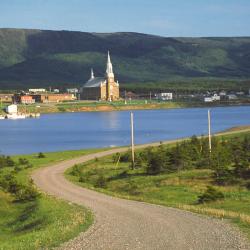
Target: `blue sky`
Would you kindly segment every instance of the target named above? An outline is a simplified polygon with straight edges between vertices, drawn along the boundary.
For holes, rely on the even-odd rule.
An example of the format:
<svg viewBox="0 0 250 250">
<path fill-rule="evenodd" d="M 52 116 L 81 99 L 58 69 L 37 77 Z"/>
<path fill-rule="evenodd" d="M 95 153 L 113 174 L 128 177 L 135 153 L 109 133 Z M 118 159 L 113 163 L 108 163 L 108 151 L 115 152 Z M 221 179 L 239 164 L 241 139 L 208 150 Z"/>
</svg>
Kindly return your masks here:
<svg viewBox="0 0 250 250">
<path fill-rule="evenodd" d="M 74 30 L 90 32 L 109 32 L 128 31 L 139 32 L 171 37 L 174 36 L 250 36 L 250 0 L 0 0 L 0 28 L 29 28 L 59 30 Z"/>
</svg>

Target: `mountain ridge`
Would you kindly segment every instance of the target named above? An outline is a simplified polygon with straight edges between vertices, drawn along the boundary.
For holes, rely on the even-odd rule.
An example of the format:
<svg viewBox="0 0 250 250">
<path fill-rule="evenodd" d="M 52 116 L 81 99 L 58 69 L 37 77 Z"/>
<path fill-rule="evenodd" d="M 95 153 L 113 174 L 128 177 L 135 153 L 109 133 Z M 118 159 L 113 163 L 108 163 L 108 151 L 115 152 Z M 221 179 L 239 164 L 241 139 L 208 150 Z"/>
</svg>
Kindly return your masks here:
<svg viewBox="0 0 250 250">
<path fill-rule="evenodd" d="M 89 78 L 90 68 L 94 67 L 95 75 L 103 75 L 105 71 L 107 49 L 110 50 L 116 78 L 123 84 L 129 83 L 140 84 L 148 82 L 154 83 L 174 82 L 199 79 L 206 81 L 213 79 L 224 80 L 235 80 L 239 81 L 250 79 L 250 37 L 169 37 L 165 37 L 133 32 L 99 33 L 92 32 L 39 30 L 31 29 L 14 29 L 2 28 L 0 32 L 0 89 L 13 88 L 26 88 L 32 86 L 50 86 L 54 87 L 79 86 Z"/>
</svg>

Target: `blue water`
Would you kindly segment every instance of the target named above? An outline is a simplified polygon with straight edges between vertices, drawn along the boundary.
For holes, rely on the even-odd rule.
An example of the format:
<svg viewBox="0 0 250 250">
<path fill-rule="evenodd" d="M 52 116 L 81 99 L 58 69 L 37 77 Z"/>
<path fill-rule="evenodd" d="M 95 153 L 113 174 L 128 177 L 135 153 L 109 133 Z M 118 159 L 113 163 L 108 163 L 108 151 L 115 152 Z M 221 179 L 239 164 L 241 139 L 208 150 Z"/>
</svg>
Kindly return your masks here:
<svg viewBox="0 0 250 250">
<path fill-rule="evenodd" d="M 57 151 L 74 149 L 93 148 L 107 147 L 123 145 L 128 145 L 130 142 L 130 111 L 122 111 L 120 112 L 64 113 L 60 114 L 44 114 L 38 119 L 8 120 L 0 120 L 0 153 L 12 155 L 15 154 L 25 154 L 39 152 Z M 180 138 L 195 135 L 207 134 L 207 108 L 190 108 L 188 109 L 153 110 L 134 111 L 135 143 L 139 144 L 170 139 Z M 250 124 L 250 106 L 242 106 L 240 107 L 223 107 L 211 109 L 212 123 L 212 132 L 220 131 L 234 126 Z"/>
</svg>

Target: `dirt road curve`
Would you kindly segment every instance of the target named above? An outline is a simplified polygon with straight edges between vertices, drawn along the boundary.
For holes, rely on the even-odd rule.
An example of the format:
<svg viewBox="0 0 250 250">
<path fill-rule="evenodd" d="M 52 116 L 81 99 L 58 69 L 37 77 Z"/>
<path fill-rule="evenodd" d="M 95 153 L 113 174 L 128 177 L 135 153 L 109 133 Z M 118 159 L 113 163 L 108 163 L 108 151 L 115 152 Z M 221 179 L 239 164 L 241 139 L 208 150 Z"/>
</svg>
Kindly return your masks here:
<svg viewBox="0 0 250 250">
<path fill-rule="evenodd" d="M 228 250 L 233 249 L 250 249 L 245 240 L 238 231 L 222 221 L 171 208 L 115 198 L 86 189 L 82 188 L 71 183 L 64 178 L 63 174 L 66 169 L 77 163 L 81 163 L 91 159 L 126 150 L 126 148 L 121 149 L 114 149 L 107 151 L 84 156 L 59 163 L 52 166 L 40 169 L 34 173 L 32 177 L 39 188 L 48 193 L 72 202 L 89 207 L 94 212 L 95 218 L 95 222 L 87 232 L 81 234 L 74 239 L 62 245 L 59 249 L 102 249 L 106 250 L 111 249 L 141 249 L 145 250 L 150 249 L 154 250 L 159 249 L 170 250 L 174 249 L 183 250 L 193 249 L 202 250 L 209 249 L 213 250 L 222 249 Z"/>
</svg>

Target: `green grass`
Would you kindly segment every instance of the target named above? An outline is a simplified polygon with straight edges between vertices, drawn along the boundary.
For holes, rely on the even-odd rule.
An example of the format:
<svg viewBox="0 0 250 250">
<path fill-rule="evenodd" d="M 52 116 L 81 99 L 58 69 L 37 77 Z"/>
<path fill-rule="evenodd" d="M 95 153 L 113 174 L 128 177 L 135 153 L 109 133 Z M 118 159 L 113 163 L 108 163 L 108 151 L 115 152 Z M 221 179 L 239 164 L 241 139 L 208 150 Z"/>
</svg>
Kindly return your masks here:
<svg viewBox="0 0 250 250">
<path fill-rule="evenodd" d="M 74 237 L 79 233 L 87 229 L 93 220 L 92 214 L 88 210 L 76 205 L 70 205 L 67 203 L 45 195 L 43 195 L 36 201 L 21 203 L 13 203 L 12 197 L 11 197 L 0 191 L 0 211 L 1 215 L 0 222 L 0 242 L 1 240 L 0 249 L 47 249 L 58 245 Z"/>
<path fill-rule="evenodd" d="M 127 103 L 125 104 L 124 100 L 116 101 L 112 102 L 100 101 L 77 101 L 57 103 L 49 103 L 45 104 L 43 103 L 39 103 L 27 105 L 18 105 L 18 111 L 25 113 L 49 113 L 70 112 L 93 111 L 117 111 L 121 110 L 142 109 L 167 109 L 193 107 L 206 107 L 229 106 L 237 106 L 241 104 L 249 105 L 249 99 L 242 100 L 244 99 L 229 101 L 228 100 L 224 101 L 211 103 L 205 103 L 200 100 L 183 100 L 163 101 L 143 99 L 137 100 L 127 100 Z M 0 114 L 5 112 L 2 110 L 0 110 Z"/>
<path fill-rule="evenodd" d="M 113 196 L 156 204 L 184 209 L 221 218 L 228 218 L 237 225 L 250 236 L 250 191 L 239 184 L 230 186 L 218 186 L 214 184 L 212 177 L 213 171 L 208 169 L 198 169 L 182 171 L 170 174 L 164 173 L 157 175 L 147 175 L 142 168 L 131 170 L 128 163 L 119 163 L 117 167 L 113 161 L 112 156 L 107 156 L 99 159 L 98 161 L 93 160 L 81 165 L 80 166 L 80 175 L 71 175 L 72 168 L 66 171 L 65 176 L 71 181 L 78 185 L 99 191 Z M 203 193 L 208 185 L 214 186 L 225 194 L 225 199 L 201 205 L 197 204 L 198 196 Z M 98 186 L 98 181 L 101 175 L 107 181 L 103 187 Z M 248 132 L 231 135 L 223 135 L 224 138 L 231 138 L 234 136 L 242 136 Z"/>
<path fill-rule="evenodd" d="M 15 202 L 13 197 L 0 189 L 0 250 L 29 249 L 47 249 L 58 245 L 76 236 L 81 232 L 86 230 L 90 226 L 93 221 L 93 217 L 90 211 L 83 207 L 63 201 L 59 199 L 43 194 L 35 201 L 19 202 Z M 64 160 L 98 151 L 99 150 L 94 149 L 92 150 L 83 150 L 46 153 L 44 158 L 38 158 L 37 154 L 17 156 L 12 157 L 17 161 L 19 157 L 26 158 L 34 166 L 31 168 L 20 167 L 23 168 L 16 173 L 17 180 L 21 183 L 25 184 L 29 181 L 31 172 L 35 169 L 55 163 Z M 6 167 L 0 170 L 0 175 L 3 175 L 13 171 L 13 167 Z"/>
</svg>

